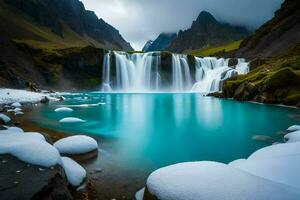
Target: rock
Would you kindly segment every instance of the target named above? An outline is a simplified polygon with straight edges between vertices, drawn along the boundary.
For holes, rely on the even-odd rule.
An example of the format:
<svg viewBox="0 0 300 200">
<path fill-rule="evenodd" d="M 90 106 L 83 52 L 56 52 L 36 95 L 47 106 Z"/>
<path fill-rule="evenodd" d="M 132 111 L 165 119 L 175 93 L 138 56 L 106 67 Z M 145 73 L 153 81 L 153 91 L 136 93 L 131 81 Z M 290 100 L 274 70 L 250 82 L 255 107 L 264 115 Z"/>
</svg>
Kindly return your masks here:
<svg viewBox="0 0 300 200">
<path fill-rule="evenodd" d="M 249 63 L 250 71 L 251 71 L 257 68 L 257 67 L 262 65 L 266 63 L 266 60 L 264 59 L 257 58 L 253 60 Z"/>
<path fill-rule="evenodd" d="M 228 64 L 229 67 L 235 67 L 238 63 L 238 59 L 234 58 L 230 58 L 232 59 L 229 59 Z"/>
<path fill-rule="evenodd" d="M 217 92 L 213 93 L 209 93 L 207 96 L 213 97 L 222 98 L 224 97 L 222 93 L 220 92 Z"/>
<path fill-rule="evenodd" d="M 255 89 L 254 85 L 251 83 L 244 82 L 246 83 L 242 83 L 235 91 L 233 97 L 235 98 L 233 99 L 244 101 L 250 100 L 252 96 L 253 92 L 254 94 Z"/>
<path fill-rule="evenodd" d="M 45 104 L 49 103 L 50 99 L 46 96 L 42 99 L 41 99 L 40 103 Z"/>
<path fill-rule="evenodd" d="M 60 166 L 56 166 L 51 169 L 47 168 L 43 171 L 39 171 L 39 166 L 29 165 L 20 161 L 14 157 L 9 155 L 0 155 L 0 160 L 5 160 L 6 162 L 0 165 L 0 169 L 1 183 L 6 183 L 7 188 L 1 188 L 0 195 L 0 199 L 18 199 L 27 200 L 32 199 L 36 200 L 43 199 L 64 199 L 69 200 L 73 199 L 68 189 L 67 185 L 67 180 L 65 174 L 63 170 Z M 16 171 L 21 170 L 23 171 L 16 176 Z"/>
<path fill-rule="evenodd" d="M 271 137 L 266 135 L 256 135 L 252 137 L 253 140 L 265 142 L 269 142 L 273 143 L 274 141 L 275 140 Z"/>
</svg>

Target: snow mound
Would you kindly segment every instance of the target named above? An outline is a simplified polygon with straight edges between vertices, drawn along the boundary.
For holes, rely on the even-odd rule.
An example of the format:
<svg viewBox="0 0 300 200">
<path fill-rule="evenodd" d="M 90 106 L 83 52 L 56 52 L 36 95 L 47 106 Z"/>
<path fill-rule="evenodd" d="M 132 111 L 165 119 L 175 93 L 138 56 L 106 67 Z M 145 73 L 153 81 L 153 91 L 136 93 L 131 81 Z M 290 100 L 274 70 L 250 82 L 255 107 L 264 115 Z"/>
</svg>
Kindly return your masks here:
<svg viewBox="0 0 300 200">
<path fill-rule="evenodd" d="M 244 163 L 246 160 L 247 159 L 239 159 L 234 161 L 233 161 L 228 164 L 228 165 L 233 167 L 237 167 Z"/>
<path fill-rule="evenodd" d="M 290 126 L 287 130 L 289 132 L 300 131 L 300 125 L 292 125 L 294 126 Z"/>
<path fill-rule="evenodd" d="M 71 117 L 66 117 L 68 118 L 64 118 L 59 121 L 61 123 L 82 123 L 86 122 L 86 121 L 79 118 Z"/>
<path fill-rule="evenodd" d="M 10 127 L 6 126 L 4 127 L 8 129 L 5 131 L 9 131 L 11 133 L 23 133 L 24 132 L 23 129 L 16 127 Z"/>
<path fill-rule="evenodd" d="M 0 120 L 4 121 L 6 123 L 10 122 L 11 120 L 8 116 L 4 114 L 0 114 Z"/>
<path fill-rule="evenodd" d="M 265 199 L 280 200 L 285 199 L 294 200 L 299 199 L 300 192 L 299 189 L 265 179 L 248 173 L 238 169 L 221 163 L 211 162 L 191 162 L 189 163 L 182 163 L 159 169 L 150 175 L 147 181 L 147 187 L 150 194 L 155 195 L 158 199 L 171 200 L 221 200 L 241 200 L 239 199 L 248 200 L 267 200 Z"/>
<path fill-rule="evenodd" d="M 55 112 L 72 112 L 73 110 L 73 109 L 66 107 L 63 107 L 55 109 Z"/>
<path fill-rule="evenodd" d="M 243 162 L 237 163 L 239 164 L 234 166 L 242 170 L 250 173 L 254 175 L 262 177 L 272 181 L 288 185 L 293 187 L 297 187 L 300 188 L 300 175 L 299 171 L 300 167 L 300 156 L 299 154 L 297 155 L 285 156 L 274 158 L 264 159 L 258 160 L 252 161 L 254 160 L 244 160 Z"/>
<path fill-rule="evenodd" d="M 143 200 L 143 196 L 145 191 L 145 188 L 142 188 L 142 189 L 137 192 L 136 191 L 135 198 L 137 200 Z"/>
<path fill-rule="evenodd" d="M 12 107 L 17 108 L 19 108 L 23 106 L 18 102 L 14 102 L 16 103 L 11 104 Z"/>
<path fill-rule="evenodd" d="M 268 146 L 257 151 L 252 154 L 248 159 L 249 160 L 253 160 L 274 158 L 285 156 L 289 156 L 293 155 L 300 154 L 300 142 L 297 142 L 293 143 L 285 143 Z"/>
<path fill-rule="evenodd" d="M 73 186 L 80 186 L 80 184 L 82 184 L 86 176 L 86 172 L 85 169 L 73 160 L 67 157 L 62 157 L 62 167 L 63 167 L 67 177 L 69 183 Z"/>
<path fill-rule="evenodd" d="M 289 143 L 296 142 L 300 142 L 300 130 L 298 131 L 292 132 L 284 136 L 284 140 Z"/>
<path fill-rule="evenodd" d="M 10 130 L 0 131 L 0 154 L 9 154 L 14 156 L 18 158 L 18 159 L 27 163 L 44 167 L 50 167 L 55 165 L 60 162 L 60 155 L 56 148 L 46 142 L 44 138 L 40 135 L 36 133 L 24 133 L 16 131 Z"/>
<path fill-rule="evenodd" d="M 24 113 L 22 112 L 18 112 L 14 113 L 14 115 L 24 115 Z"/>
<path fill-rule="evenodd" d="M 0 104 L 13 104 L 17 105 L 21 103 L 27 103 L 40 102 L 45 96 L 51 100 L 52 101 L 56 101 L 57 99 L 48 95 L 40 93 L 32 92 L 24 90 L 11 89 L 3 88 L 5 89 L 0 89 Z"/>
<path fill-rule="evenodd" d="M 98 149 L 98 145 L 96 140 L 90 137 L 82 135 L 76 135 L 78 136 L 73 136 L 65 138 L 62 139 L 54 143 L 54 145 L 58 150 L 61 154 L 81 154 L 88 153 L 94 150 L 96 150 Z"/>
</svg>

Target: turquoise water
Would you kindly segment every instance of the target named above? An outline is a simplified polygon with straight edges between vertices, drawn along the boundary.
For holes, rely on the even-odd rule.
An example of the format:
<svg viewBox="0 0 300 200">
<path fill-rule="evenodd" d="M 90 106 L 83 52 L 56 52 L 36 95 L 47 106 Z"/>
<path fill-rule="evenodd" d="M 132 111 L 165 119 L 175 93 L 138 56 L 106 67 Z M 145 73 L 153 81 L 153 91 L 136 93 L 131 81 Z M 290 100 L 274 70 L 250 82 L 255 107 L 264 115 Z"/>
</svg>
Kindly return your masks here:
<svg viewBox="0 0 300 200">
<path fill-rule="evenodd" d="M 300 110 L 276 106 L 271 106 L 206 97 L 196 94 L 117 94 L 85 93 L 83 94 L 66 95 L 66 101 L 53 103 L 49 105 L 38 107 L 33 120 L 42 126 L 56 130 L 80 134 L 99 136 L 100 148 L 104 155 L 111 155 L 119 166 L 131 168 L 142 168 L 151 170 L 174 163 L 189 161 L 207 160 L 218 161 L 227 163 L 235 159 L 248 157 L 252 152 L 271 143 L 252 140 L 253 135 L 268 135 L 274 138 L 274 141 L 280 141 L 281 137 L 277 133 L 300 121 Z M 65 117 L 77 117 L 87 121 L 82 124 L 62 125 L 58 121 Z M 67 114 L 55 113 L 54 109 L 62 105 L 72 106 L 75 112 Z M 100 106 L 99 102 L 107 104 Z"/>
</svg>

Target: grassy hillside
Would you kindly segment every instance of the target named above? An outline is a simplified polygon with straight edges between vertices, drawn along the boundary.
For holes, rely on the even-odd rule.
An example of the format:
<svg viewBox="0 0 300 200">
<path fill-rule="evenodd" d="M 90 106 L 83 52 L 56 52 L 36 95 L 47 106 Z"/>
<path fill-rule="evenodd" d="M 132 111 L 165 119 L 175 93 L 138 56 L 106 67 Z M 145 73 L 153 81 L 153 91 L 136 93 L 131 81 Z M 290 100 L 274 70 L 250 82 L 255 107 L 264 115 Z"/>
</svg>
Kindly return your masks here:
<svg viewBox="0 0 300 200">
<path fill-rule="evenodd" d="M 197 56 L 201 57 L 210 56 L 222 51 L 227 52 L 238 49 L 242 41 L 243 40 L 238 40 L 224 45 L 218 46 L 210 46 L 205 48 L 197 49 L 199 50 L 187 51 L 186 53 L 190 54 L 194 56 Z"/>
<path fill-rule="evenodd" d="M 281 103 L 287 105 L 300 106 L 300 44 L 295 44 L 295 45 L 279 56 L 264 60 L 254 60 L 250 65 L 252 69 L 249 74 L 235 77 L 225 82 L 223 89 L 223 96 L 245 101 L 255 101 L 265 103 Z"/>
<path fill-rule="evenodd" d="M 34 20 L 30 17 L 24 14 L 19 10 L 7 5 L 0 0 L 0 25 L 2 32 L 0 35 L 8 36 L 16 42 L 19 43 L 24 43 L 35 48 L 43 48 L 58 49 L 74 47 L 80 47 L 89 46 L 89 45 L 101 48 L 109 48 L 114 49 L 118 48 L 115 45 L 107 43 L 102 43 L 98 42 L 91 38 L 85 35 L 80 35 L 75 32 L 67 25 L 63 23 L 63 35 L 62 37 L 52 32 L 50 28 L 43 26 L 39 24 Z"/>
</svg>

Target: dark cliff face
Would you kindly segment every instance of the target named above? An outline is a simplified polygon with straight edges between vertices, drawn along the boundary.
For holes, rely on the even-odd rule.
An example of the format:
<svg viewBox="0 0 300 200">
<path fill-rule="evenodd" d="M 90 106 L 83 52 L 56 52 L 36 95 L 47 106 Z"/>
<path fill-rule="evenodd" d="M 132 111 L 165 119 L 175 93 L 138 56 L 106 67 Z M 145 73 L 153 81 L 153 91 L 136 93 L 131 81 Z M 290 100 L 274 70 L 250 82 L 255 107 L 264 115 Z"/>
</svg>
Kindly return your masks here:
<svg viewBox="0 0 300 200">
<path fill-rule="evenodd" d="M 300 42 L 300 0 L 286 0 L 282 5 L 280 9 L 276 12 L 274 18 L 267 22 L 252 35 L 243 41 L 240 48 L 237 52 L 237 56 L 245 57 L 251 59 L 257 57 L 266 58 L 276 56 L 280 54 L 286 50 L 291 46 L 296 44 Z"/>
<path fill-rule="evenodd" d="M 193 23 L 190 29 L 184 31 L 180 31 L 167 50 L 174 52 L 183 52 L 187 50 L 192 50 L 202 48 L 209 45 L 218 45 L 241 39 L 247 36 L 248 32 L 246 28 L 237 26 L 233 26 L 228 24 L 218 22 L 210 13 L 203 11 Z"/>
<path fill-rule="evenodd" d="M 4 3 L 20 10 L 25 14 L 29 16 L 42 26 L 45 26 L 50 28 L 52 32 L 58 35 L 63 38 L 64 36 L 64 25 L 68 26 L 76 33 L 83 38 L 87 35 L 87 36 L 100 43 L 103 44 L 103 47 L 108 47 L 113 46 L 117 49 L 122 50 L 133 50 L 129 43 L 128 43 L 123 39 L 118 30 L 113 27 L 97 17 L 94 12 L 85 10 L 83 3 L 78 0 L 3 0 L 0 4 Z M 89 42 L 93 44 L 90 40 Z"/>
<path fill-rule="evenodd" d="M 176 34 L 174 33 L 161 33 L 151 44 L 147 45 L 147 48 L 144 48 L 143 49 L 144 52 L 157 51 L 163 51 L 167 49 L 176 36 Z M 144 46 L 146 47 L 146 45 Z"/>
</svg>

